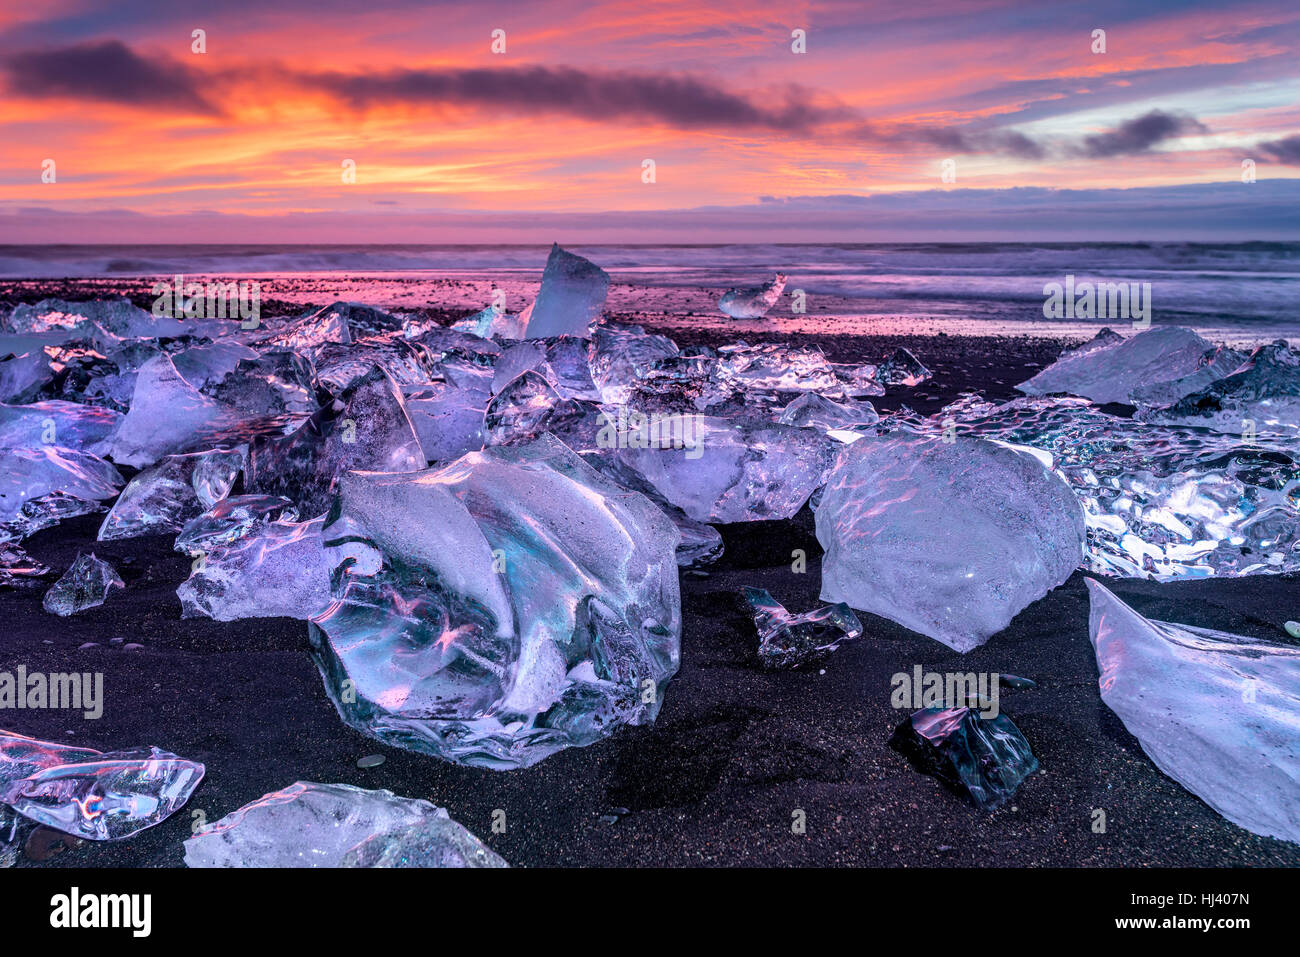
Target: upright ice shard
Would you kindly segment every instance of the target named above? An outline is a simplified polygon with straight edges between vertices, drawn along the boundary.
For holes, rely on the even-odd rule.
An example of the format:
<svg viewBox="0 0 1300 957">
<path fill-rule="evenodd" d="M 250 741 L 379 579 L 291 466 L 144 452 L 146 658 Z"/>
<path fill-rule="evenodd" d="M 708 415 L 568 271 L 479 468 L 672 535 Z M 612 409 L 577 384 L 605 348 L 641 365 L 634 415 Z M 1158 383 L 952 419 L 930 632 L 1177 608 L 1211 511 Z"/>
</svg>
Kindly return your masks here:
<svg viewBox="0 0 1300 957">
<path fill-rule="evenodd" d="M 105 752 L 42 741 L 0 730 L 0 801 L 24 816 L 46 826 L 88 840 L 119 840 L 160 822 L 184 805 L 202 780 L 205 766 L 152 747 Z"/>
<path fill-rule="evenodd" d="M 64 617 L 104 604 L 111 590 L 125 588 L 124 582 L 111 566 L 92 554 L 80 554 L 69 569 L 46 593 L 43 600 L 43 607 L 48 612 Z"/>
<path fill-rule="evenodd" d="M 1300 843 L 1300 647 L 1144 618 L 1094 579 L 1088 579 L 1091 602 L 1090 633 L 1100 673 L 1101 700 L 1116 713 L 1159 769 L 1190 790 L 1227 819 L 1255 833 Z"/>
<path fill-rule="evenodd" d="M 527 322 L 526 337 L 530 339 L 564 335 L 585 338 L 589 335 L 589 328 L 600 316 L 608 291 L 610 279 L 606 272 L 585 258 L 566 251 L 554 243 L 543 274 L 541 286 Z"/>
<path fill-rule="evenodd" d="M 367 790 L 341 784 L 321 784 L 300 781 L 265 796 L 200 829 L 184 843 L 185 864 L 190 867 L 281 867 L 285 868 L 410 867 L 505 867 L 507 863 L 442 809 L 426 801 L 399 797 L 387 790 Z"/>
<path fill-rule="evenodd" d="M 787 278 L 785 274 L 777 272 L 773 280 L 756 287 L 738 287 L 727 290 L 720 299 L 718 305 L 720 310 L 726 315 L 732 318 L 742 319 L 761 318 L 775 305 L 784 289 Z"/>
<path fill-rule="evenodd" d="M 898 728 L 890 743 L 922 772 L 933 775 L 981 809 L 991 810 L 1006 802 L 1038 767 L 1038 762 L 1024 736 L 1005 714 L 985 719 L 971 709 L 963 707 L 948 709 L 923 709 L 909 716 Z"/>
<path fill-rule="evenodd" d="M 246 451 L 242 448 L 227 450 L 218 449 L 204 452 L 167 456 L 157 464 L 139 473 L 127 485 L 100 527 L 97 540 L 106 541 L 181 530 L 185 522 L 211 507 L 229 492 L 243 467 Z"/>
<path fill-rule="evenodd" d="M 1026 606 L 1066 580 L 1083 559 L 1084 523 L 1082 511 L 1070 488 L 1027 450 L 961 436 L 953 441 L 901 432 L 881 438 L 865 437 L 844 448 L 827 482 L 816 512 L 816 534 L 824 549 L 821 599 L 882 615 L 964 653 L 986 642 Z"/>
<path fill-rule="evenodd" d="M 1208 364 L 1219 362 L 1214 345 L 1190 329 L 1182 327 L 1164 326 L 1152 328 L 1118 342 L 1063 354 L 1058 360 L 1018 387 L 1026 395 L 1065 393 L 1086 397 L 1097 403 L 1135 403 L 1135 391 L 1161 384 L 1167 385 L 1196 373 Z M 1185 383 L 1186 392 L 1194 391 L 1204 384 L 1194 377 Z M 1181 389 L 1168 388 L 1167 401 L 1173 401 L 1185 394 Z M 1223 374 L 1230 372 L 1231 368 L 1223 368 Z"/>
<path fill-rule="evenodd" d="M 525 767 L 565 747 L 588 745 L 626 724 L 648 723 L 657 714 L 665 686 L 679 664 L 680 620 L 675 527 L 653 503 L 603 477 L 552 436 L 528 445 L 471 453 L 441 469 L 403 474 L 349 472 L 340 479 L 338 519 L 324 531 L 327 544 L 363 544 L 383 552 L 381 570 L 345 563 L 335 569 L 333 605 L 313 622 L 310 639 L 328 690 L 345 722 L 381 740 L 465 764 L 502 768 Z"/>
<path fill-rule="evenodd" d="M 849 607 L 843 603 L 827 606 L 794 616 L 765 590 L 746 586 L 744 595 L 752 610 L 760 641 L 758 657 L 766 668 L 794 668 L 817 661 L 829 655 L 845 640 L 856 638 L 862 634 L 862 625 Z"/>
</svg>

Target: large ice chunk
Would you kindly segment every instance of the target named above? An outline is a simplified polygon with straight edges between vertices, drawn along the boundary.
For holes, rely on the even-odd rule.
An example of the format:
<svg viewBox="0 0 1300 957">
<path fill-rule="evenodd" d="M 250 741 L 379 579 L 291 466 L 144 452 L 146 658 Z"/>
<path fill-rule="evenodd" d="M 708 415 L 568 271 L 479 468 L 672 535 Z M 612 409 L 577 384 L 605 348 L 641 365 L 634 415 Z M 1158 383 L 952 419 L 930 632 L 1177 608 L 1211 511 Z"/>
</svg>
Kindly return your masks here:
<svg viewBox="0 0 1300 957">
<path fill-rule="evenodd" d="M 728 289 L 720 298 L 718 304 L 720 311 L 732 318 L 742 319 L 761 318 L 775 305 L 784 289 L 787 277 L 784 273 L 776 273 L 774 280 L 755 287 L 739 287 Z"/>
<path fill-rule="evenodd" d="M 1067 393 L 1085 397 L 1099 403 L 1135 403 L 1134 392 L 1160 384 L 1168 384 L 1192 375 L 1217 359 L 1215 346 L 1194 331 L 1185 327 L 1164 326 L 1152 328 L 1120 341 L 1065 353 L 1059 359 L 1017 388 L 1028 395 Z M 1193 391 L 1205 383 L 1193 378 L 1186 383 L 1186 392 Z M 1167 393 L 1170 402 L 1187 393 L 1177 389 L 1168 389 Z M 1223 368 L 1223 374 L 1230 372 L 1231 368 Z"/>
<path fill-rule="evenodd" d="M 31 448 L 43 445 L 53 445 L 103 455 L 104 444 L 118 426 L 123 415 L 110 409 L 61 400 L 49 400 L 25 405 L 0 405 L 0 448 Z"/>
<path fill-rule="evenodd" d="M 300 781 L 267 795 L 200 829 L 184 842 L 185 863 L 190 867 L 505 867 L 505 861 L 440 808 L 426 801 L 399 797 L 387 790 L 367 790 L 341 784 L 322 784 Z"/>
<path fill-rule="evenodd" d="M 1100 673 L 1101 699 L 1116 713 L 1157 766 L 1229 820 L 1253 832 L 1300 843 L 1300 647 L 1144 618 L 1095 580 L 1088 579 L 1091 602 L 1090 633 Z"/>
<path fill-rule="evenodd" d="M 325 532 L 327 542 L 363 543 L 383 552 L 382 570 L 340 565 L 335 572 L 334 603 L 312 623 L 311 642 L 331 696 L 345 722 L 376 738 L 463 764 L 508 768 L 530 765 L 564 747 L 588 745 L 626 724 L 648 723 L 657 714 L 667 682 L 677 669 L 681 626 L 675 551 L 679 535 L 670 520 L 650 501 L 607 480 L 551 435 L 529 445 L 470 453 L 442 469 L 410 474 L 348 472 L 340 481 L 339 517 Z"/>
<path fill-rule="evenodd" d="M 962 652 L 971 650 L 1005 627 L 1023 608 L 1066 580 L 1083 558 L 1084 524 L 1082 511 L 1069 487 L 1028 451 L 963 436 L 951 441 L 902 432 L 881 438 L 865 437 L 844 448 L 827 482 L 816 512 L 816 533 L 824 549 L 821 598 L 887 617 Z"/>
<path fill-rule="evenodd" d="M 526 339 L 565 335 L 586 338 L 592 323 L 599 318 L 607 295 L 610 281 L 608 274 L 589 260 L 560 248 L 554 243 L 543 274 L 541 286 L 527 322 Z"/>
<path fill-rule="evenodd" d="M 165 819 L 186 803 L 203 778 L 204 766 L 153 747 L 104 752 L 33 739 L 10 732 L 0 731 L 0 802 L 38 823 L 89 840 L 122 840 Z"/>
</svg>

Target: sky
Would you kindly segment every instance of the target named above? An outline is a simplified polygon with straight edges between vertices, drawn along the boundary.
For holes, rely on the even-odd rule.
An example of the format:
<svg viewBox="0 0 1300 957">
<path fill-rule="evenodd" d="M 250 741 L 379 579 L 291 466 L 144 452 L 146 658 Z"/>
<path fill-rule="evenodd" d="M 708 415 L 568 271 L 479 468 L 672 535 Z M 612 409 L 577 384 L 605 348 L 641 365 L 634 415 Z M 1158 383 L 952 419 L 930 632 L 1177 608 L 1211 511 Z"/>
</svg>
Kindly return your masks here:
<svg viewBox="0 0 1300 957">
<path fill-rule="evenodd" d="M 520 2 L 155 0 L 0 0 L 0 242 L 199 242 L 866 241 L 973 239 L 1300 239 L 1300 5 L 1293 2 L 886 2 Z"/>
</svg>

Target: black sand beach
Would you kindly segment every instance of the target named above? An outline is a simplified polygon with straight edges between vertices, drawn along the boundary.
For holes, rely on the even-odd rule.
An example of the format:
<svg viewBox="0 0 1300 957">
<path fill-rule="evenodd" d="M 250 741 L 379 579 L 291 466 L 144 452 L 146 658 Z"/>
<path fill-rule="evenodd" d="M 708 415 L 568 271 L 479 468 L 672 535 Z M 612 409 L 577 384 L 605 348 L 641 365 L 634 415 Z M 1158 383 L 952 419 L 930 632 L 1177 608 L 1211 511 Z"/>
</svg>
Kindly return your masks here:
<svg viewBox="0 0 1300 957">
<path fill-rule="evenodd" d="M 172 535 L 95 543 L 100 515 L 71 520 L 27 539 L 29 553 L 61 574 L 81 551 L 93 551 L 116 567 L 127 585 L 104 605 L 63 620 L 43 612 L 40 598 L 47 584 L 0 591 L 0 667 L 104 673 L 104 714 L 98 721 L 55 710 L 0 713 L 0 727 L 35 737 L 103 749 L 152 744 L 207 765 L 206 779 L 184 811 L 127 841 L 98 844 L 84 841 L 40 864 L 20 854 L 16 866 L 178 867 L 190 829 L 296 780 L 346 783 L 435 801 L 515 866 L 846 865 L 881 866 L 1300 866 L 1300 846 L 1257 836 L 1234 826 L 1157 769 L 1097 694 L 1098 673 L 1088 635 L 1088 599 L 1082 573 L 1026 609 L 986 645 L 963 656 L 886 620 L 864 614 L 865 635 L 810 669 L 766 673 L 757 663 L 754 625 L 737 594 L 745 584 L 765 588 L 794 612 L 818 605 L 819 551 L 807 507 L 794 520 L 723 526 L 725 556 L 705 573 L 683 572 L 682 663 L 655 725 L 625 730 L 591 747 L 564 751 L 527 770 L 500 772 L 462 768 L 378 744 L 341 723 L 307 652 L 306 624 L 297 620 L 182 621 L 175 589 L 190 573 L 189 559 L 172 551 Z M 1011 803 L 992 813 L 980 812 L 908 764 L 887 742 L 904 715 L 890 706 L 890 676 L 917 666 L 939 671 L 993 671 L 1031 677 L 1037 688 L 1001 691 L 1001 706 L 1029 740 L 1041 766 Z M 836 361 L 871 361 L 905 344 L 936 374 L 918 388 L 892 388 L 875 406 L 934 411 L 968 390 L 1001 400 L 1069 343 L 1050 339 L 836 334 L 746 333 L 745 338 L 817 343 Z M 1146 616 L 1285 641 L 1282 623 L 1300 616 L 1300 575 L 1173 583 L 1115 580 L 1107 585 Z M 726 342 L 716 328 L 684 329 L 680 311 L 662 327 L 681 344 Z M 42 288 L 0 289 L 0 298 L 24 300 L 69 292 L 46 283 Z M 791 571 L 791 553 L 800 548 L 809 556 L 805 574 Z M 656 326 L 654 315 L 622 313 L 612 301 L 614 315 Z M 792 833 L 793 815 L 806 812 L 806 834 Z M 1093 833 L 1095 809 L 1106 814 L 1106 833 Z M 378 767 L 359 768 L 359 757 L 384 754 Z M 505 811 L 505 833 L 491 828 L 495 809 Z M 471 309 L 433 305 L 455 317 Z"/>
</svg>

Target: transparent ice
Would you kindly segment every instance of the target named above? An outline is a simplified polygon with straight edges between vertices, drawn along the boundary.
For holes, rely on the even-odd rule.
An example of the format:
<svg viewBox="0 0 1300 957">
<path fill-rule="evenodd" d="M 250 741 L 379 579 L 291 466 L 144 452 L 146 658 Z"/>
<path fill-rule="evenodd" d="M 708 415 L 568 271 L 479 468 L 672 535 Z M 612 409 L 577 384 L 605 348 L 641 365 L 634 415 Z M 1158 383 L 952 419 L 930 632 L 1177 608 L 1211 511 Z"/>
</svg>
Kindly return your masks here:
<svg viewBox="0 0 1300 957">
<path fill-rule="evenodd" d="M 343 784 L 323 784 L 299 781 L 242 807 L 211 824 L 205 825 L 184 842 L 184 860 L 188 867 L 324 867 L 504 867 L 507 863 L 475 836 L 448 816 L 447 811 L 426 801 L 400 797 L 387 790 L 367 790 Z"/>
<path fill-rule="evenodd" d="M 964 653 L 982 644 L 1003 628 L 1025 607 L 1065 581 L 1083 559 L 1084 525 L 1082 510 L 1067 484 L 1030 452 L 1002 444 L 961 436 L 951 441 L 901 432 L 878 438 L 865 437 L 843 448 L 816 510 L 816 534 L 823 548 L 821 599 L 883 616 Z"/>
<path fill-rule="evenodd" d="M 99 542 L 181 530 L 186 521 L 197 516 L 228 494 L 244 465 L 246 451 L 243 447 L 229 450 L 217 450 L 164 457 L 158 464 L 140 472 L 129 482 L 104 520 L 97 535 Z"/>
<path fill-rule="evenodd" d="M 1038 769 L 1038 762 L 1022 733 L 1005 714 L 986 719 L 969 708 L 923 709 L 912 714 L 898 727 L 890 744 L 923 772 L 933 775 L 981 809 L 991 810 L 1003 804 L 1014 795 L 1024 781 Z"/>
<path fill-rule="evenodd" d="M 1300 646 L 1144 618 L 1094 579 L 1088 580 L 1091 601 L 1090 632 L 1100 674 L 1101 699 L 1116 713 L 1158 767 L 1235 824 L 1253 832 L 1300 843 Z"/>
<path fill-rule="evenodd" d="M 112 589 L 124 589 L 124 582 L 111 566 L 91 553 L 79 555 L 67 571 L 46 593 L 43 599 L 43 607 L 47 612 L 64 617 L 104 604 Z"/>
<path fill-rule="evenodd" d="M 608 291 L 610 279 L 607 273 L 590 261 L 562 249 L 555 243 L 548 258 L 538 295 L 531 308 L 526 327 L 526 338 L 530 339 L 564 335 L 585 338 L 592 323 L 599 319 Z"/>
<path fill-rule="evenodd" d="M 746 586 L 744 595 L 752 610 L 760 642 L 757 655 L 766 668 L 794 668 L 820 660 L 835 650 L 845 640 L 859 637 L 863 632 L 861 623 L 846 604 L 839 603 L 796 615 L 791 613 L 766 590 Z"/>
<path fill-rule="evenodd" d="M 718 307 L 727 316 L 739 319 L 761 318 L 775 305 L 784 289 L 787 278 L 785 274 L 777 273 L 774 279 L 759 286 L 733 288 L 726 291 L 719 300 Z"/>
<path fill-rule="evenodd" d="M 279 521 L 292 523 L 298 520 L 298 510 L 290 500 L 281 496 L 257 495 L 238 495 L 222 499 L 202 514 L 187 521 L 174 542 L 174 549 L 194 557 L 213 550 L 220 546 L 227 546 L 244 537 L 255 528 L 268 522 Z"/>
</svg>

